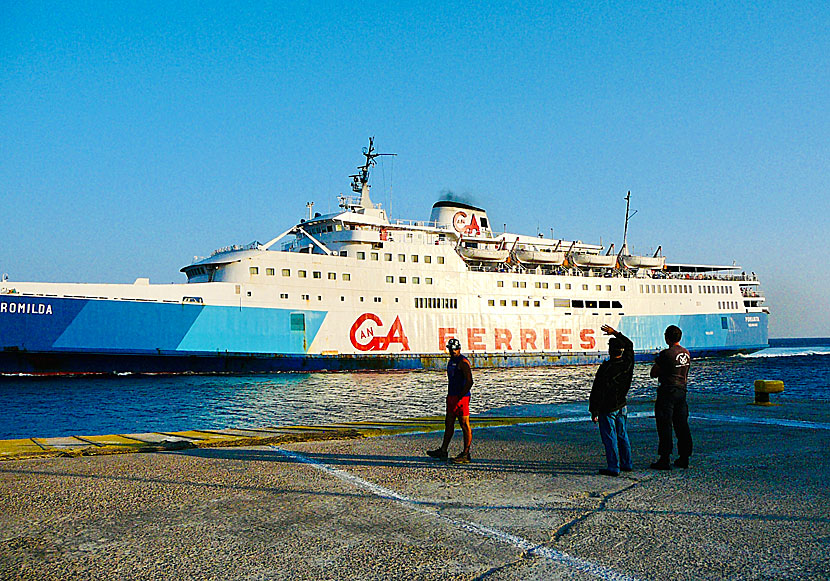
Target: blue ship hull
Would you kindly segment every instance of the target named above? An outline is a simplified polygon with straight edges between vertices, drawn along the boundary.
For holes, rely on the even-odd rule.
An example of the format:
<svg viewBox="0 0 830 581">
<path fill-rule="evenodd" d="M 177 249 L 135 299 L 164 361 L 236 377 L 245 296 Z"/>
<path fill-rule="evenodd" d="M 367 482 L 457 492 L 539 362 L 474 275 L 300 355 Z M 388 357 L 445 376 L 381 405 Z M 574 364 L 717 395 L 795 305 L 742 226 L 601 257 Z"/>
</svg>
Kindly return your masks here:
<svg viewBox="0 0 830 581">
<path fill-rule="evenodd" d="M 326 318 L 326 311 L 303 311 L 305 324 L 302 330 L 292 330 L 290 318 L 297 310 L 226 307 L 192 304 L 55 298 L 7 295 L 0 297 L 0 374 L 235 373 L 293 372 L 444 368 L 444 354 L 377 353 L 324 355 L 307 353 Z M 633 340 L 639 361 L 650 361 L 662 347 L 662 332 L 670 323 L 680 326 L 684 331 L 683 343 L 695 357 L 723 356 L 755 351 L 768 347 L 767 313 L 731 313 L 669 316 L 622 316 L 616 326 Z M 592 364 L 604 360 L 604 352 L 514 352 L 469 354 L 475 367 L 502 367 Z"/>
</svg>

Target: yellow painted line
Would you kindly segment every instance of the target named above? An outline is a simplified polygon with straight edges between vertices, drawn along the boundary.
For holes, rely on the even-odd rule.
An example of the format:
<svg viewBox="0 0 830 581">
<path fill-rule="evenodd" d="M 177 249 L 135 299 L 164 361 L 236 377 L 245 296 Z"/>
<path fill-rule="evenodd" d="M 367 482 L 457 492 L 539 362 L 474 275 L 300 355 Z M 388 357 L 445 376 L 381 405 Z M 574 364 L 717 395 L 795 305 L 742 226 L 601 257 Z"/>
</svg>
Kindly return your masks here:
<svg viewBox="0 0 830 581">
<path fill-rule="evenodd" d="M 43 453 L 44 449 L 30 438 L 24 439 L 4 440 L 0 441 L 0 458 L 7 457 L 11 457 L 24 456 Z"/>
<path fill-rule="evenodd" d="M 145 434 L 147 440 L 141 439 L 142 434 L 124 434 L 0 440 L 0 460 L 9 460 L 30 457 L 73 456 L 177 449 L 177 444 L 155 439 L 166 436 L 178 438 L 182 447 L 213 447 L 261 445 L 281 441 L 295 441 L 299 440 L 387 436 L 411 433 L 441 431 L 444 426 L 444 416 L 428 416 L 419 418 L 380 422 L 353 422 L 315 426 L 272 426 L 249 430 L 261 433 L 250 436 L 224 433 L 212 430 L 191 430 L 176 432 L 154 432 Z M 557 421 L 555 417 L 474 417 L 470 419 L 472 427 L 492 427 Z M 269 435 L 259 435 L 267 431 Z M 156 438 L 149 439 L 152 433 Z"/>
<path fill-rule="evenodd" d="M 144 445 L 144 443 L 139 440 L 119 435 L 97 435 L 95 436 L 77 436 L 80 438 L 99 446 L 129 446 Z"/>
</svg>

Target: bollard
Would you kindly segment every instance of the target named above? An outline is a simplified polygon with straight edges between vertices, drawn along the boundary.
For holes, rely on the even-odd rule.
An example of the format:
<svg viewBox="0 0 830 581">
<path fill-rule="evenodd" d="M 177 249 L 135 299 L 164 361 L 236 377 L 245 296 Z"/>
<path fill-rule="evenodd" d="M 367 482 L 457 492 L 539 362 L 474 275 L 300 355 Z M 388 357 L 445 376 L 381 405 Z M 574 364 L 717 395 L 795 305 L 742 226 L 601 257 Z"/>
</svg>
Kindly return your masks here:
<svg viewBox="0 0 830 581">
<path fill-rule="evenodd" d="M 755 394 L 755 400 L 752 405 L 772 406 L 781 404 L 775 404 L 770 402 L 769 394 L 774 393 L 780 393 L 784 391 L 784 385 L 782 381 L 776 380 L 755 380 L 754 384 Z"/>
</svg>

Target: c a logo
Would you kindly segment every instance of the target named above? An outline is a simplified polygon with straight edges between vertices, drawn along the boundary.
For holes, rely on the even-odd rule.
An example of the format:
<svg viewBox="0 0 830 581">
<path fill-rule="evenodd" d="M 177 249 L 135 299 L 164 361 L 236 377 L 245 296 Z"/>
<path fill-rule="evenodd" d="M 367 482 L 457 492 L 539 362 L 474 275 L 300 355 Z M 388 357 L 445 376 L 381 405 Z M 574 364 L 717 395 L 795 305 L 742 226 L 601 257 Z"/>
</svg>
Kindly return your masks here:
<svg viewBox="0 0 830 581">
<path fill-rule="evenodd" d="M 382 319 L 373 313 L 365 313 L 356 319 L 350 330 L 350 340 L 353 346 L 360 351 L 386 351 L 391 343 L 400 343 L 402 351 L 409 351 L 410 347 L 399 318 L 397 317 L 385 335 L 378 334 L 378 329 L 383 326 Z"/>
</svg>

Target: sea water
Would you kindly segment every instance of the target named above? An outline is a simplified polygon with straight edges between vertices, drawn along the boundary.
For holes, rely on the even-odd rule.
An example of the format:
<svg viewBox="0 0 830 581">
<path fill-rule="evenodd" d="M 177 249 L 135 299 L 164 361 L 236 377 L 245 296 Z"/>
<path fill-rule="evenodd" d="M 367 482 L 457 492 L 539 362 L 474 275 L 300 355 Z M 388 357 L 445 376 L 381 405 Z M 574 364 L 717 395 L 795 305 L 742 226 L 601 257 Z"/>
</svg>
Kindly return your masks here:
<svg viewBox="0 0 830 581">
<path fill-rule="evenodd" d="M 388 371 L 380 372 L 247 375 L 243 376 L 150 376 L 41 378 L 0 377 L 0 439 L 209 429 L 257 427 L 355 421 L 381 421 L 443 414 L 447 375 L 440 371 Z M 824 339 L 772 339 L 769 348 L 751 355 L 692 361 L 689 389 L 692 395 L 731 394 L 754 398 L 753 383 L 756 379 L 783 380 L 786 392 L 775 396 L 778 401 L 809 400 L 830 403 L 830 338 Z M 587 400 L 596 366 L 498 369 L 475 369 L 471 408 L 472 414 L 529 415 L 549 404 L 572 404 L 565 407 L 587 412 Z M 653 399 L 656 384 L 649 376 L 649 364 L 636 364 L 630 399 Z"/>
</svg>

